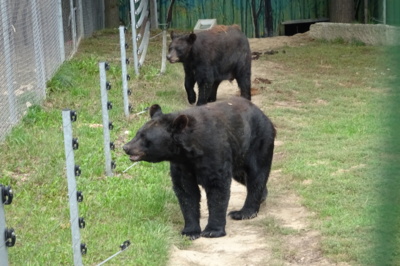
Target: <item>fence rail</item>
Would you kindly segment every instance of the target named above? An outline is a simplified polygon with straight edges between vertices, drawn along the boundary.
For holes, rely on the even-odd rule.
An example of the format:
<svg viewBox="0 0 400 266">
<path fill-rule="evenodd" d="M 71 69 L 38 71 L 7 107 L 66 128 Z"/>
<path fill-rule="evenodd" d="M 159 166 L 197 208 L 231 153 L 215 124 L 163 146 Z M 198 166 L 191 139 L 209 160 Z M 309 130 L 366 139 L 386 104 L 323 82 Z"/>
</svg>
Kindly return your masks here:
<svg viewBox="0 0 400 266">
<path fill-rule="evenodd" d="M 104 28 L 105 19 L 104 10 L 104 0 L 11 0 L 0 0 L 0 142 L 3 141 L 14 125 L 18 123 L 21 118 L 30 106 L 41 103 L 45 96 L 46 81 L 52 77 L 60 65 L 74 54 L 82 38 L 91 36 L 94 31 Z"/>
</svg>

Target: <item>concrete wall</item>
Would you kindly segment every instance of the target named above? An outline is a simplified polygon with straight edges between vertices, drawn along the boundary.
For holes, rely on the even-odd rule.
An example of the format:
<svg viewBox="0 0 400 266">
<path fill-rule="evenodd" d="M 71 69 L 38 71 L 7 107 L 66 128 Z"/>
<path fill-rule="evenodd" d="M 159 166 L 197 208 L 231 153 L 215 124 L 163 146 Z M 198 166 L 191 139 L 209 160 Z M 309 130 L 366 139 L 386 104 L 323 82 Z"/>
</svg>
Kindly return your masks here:
<svg viewBox="0 0 400 266">
<path fill-rule="evenodd" d="M 369 45 L 400 45 L 400 28 L 398 27 L 380 24 L 357 24 L 337 23 L 333 23 L 324 22 L 311 25 L 309 33 L 311 37 L 316 39 L 333 40 L 341 38 L 342 39 L 350 42 L 355 41 L 359 41 Z"/>
</svg>

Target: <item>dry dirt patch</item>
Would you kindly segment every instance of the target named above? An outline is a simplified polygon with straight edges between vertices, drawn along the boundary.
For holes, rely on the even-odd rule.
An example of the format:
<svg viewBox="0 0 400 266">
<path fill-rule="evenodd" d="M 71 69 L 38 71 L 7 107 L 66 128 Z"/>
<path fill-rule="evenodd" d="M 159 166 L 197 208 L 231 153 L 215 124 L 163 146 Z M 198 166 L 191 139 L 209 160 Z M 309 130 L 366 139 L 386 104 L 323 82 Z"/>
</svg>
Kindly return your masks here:
<svg viewBox="0 0 400 266">
<path fill-rule="evenodd" d="M 238 221 L 233 220 L 228 217 L 226 228 L 227 236 L 220 238 L 200 238 L 192 242 L 189 248 L 181 249 L 173 247 L 168 265 L 172 266 L 179 265 L 185 266 L 200 265 L 208 266 L 213 265 L 250 265 L 335 265 L 321 255 L 320 247 L 320 236 L 319 232 L 311 229 L 309 220 L 314 215 L 301 205 L 301 200 L 295 193 L 281 189 L 277 192 L 271 193 L 267 199 L 266 203 L 262 204 L 258 217 L 250 220 Z M 311 41 L 307 34 L 299 34 L 291 37 L 284 36 L 264 39 L 251 39 L 250 43 L 252 51 L 263 53 L 276 49 L 281 49 L 287 46 L 303 45 Z M 270 62 L 254 60 L 252 64 L 252 81 L 257 80 L 274 82 L 276 77 L 273 70 L 280 67 Z M 244 203 L 246 192 L 246 188 L 233 180 L 231 190 L 231 196 L 228 211 L 240 209 Z M 230 95 L 238 94 L 238 88 L 236 82 L 222 82 L 218 90 L 218 100 L 228 99 Z M 271 172 L 268 184 L 271 192 L 282 181 L 282 174 L 280 170 L 275 170 Z M 201 206 L 201 225 L 203 229 L 207 223 L 208 215 L 205 195 L 203 190 Z M 270 220 L 274 221 L 275 226 L 283 230 L 288 230 L 293 233 L 274 235 L 268 231 L 266 224 Z M 254 91 L 252 101 L 262 108 L 262 95 Z M 285 143 L 278 138 L 276 144 L 277 148 Z M 283 156 L 275 156 L 274 160 L 281 160 Z"/>
</svg>

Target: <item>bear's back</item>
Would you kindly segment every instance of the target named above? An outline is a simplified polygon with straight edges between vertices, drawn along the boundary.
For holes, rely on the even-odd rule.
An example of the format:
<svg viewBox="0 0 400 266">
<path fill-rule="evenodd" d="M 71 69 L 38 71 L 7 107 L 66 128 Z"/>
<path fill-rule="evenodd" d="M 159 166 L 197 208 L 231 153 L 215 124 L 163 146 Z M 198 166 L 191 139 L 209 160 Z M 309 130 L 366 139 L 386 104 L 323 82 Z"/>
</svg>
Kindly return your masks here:
<svg viewBox="0 0 400 266">
<path fill-rule="evenodd" d="M 236 141 L 242 141 L 242 138 L 250 136 L 255 137 L 266 137 L 270 138 L 272 136 L 271 132 L 274 132 L 272 123 L 266 115 L 256 106 L 250 101 L 242 97 L 232 97 L 225 101 L 210 103 L 206 105 L 197 107 L 192 107 L 179 113 L 189 115 L 196 119 L 196 123 L 200 126 L 195 127 L 198 135 L 211 134 L 211 137 L 215 137 L 218 138 L 218 135 L 227 135 L 235 137 Z"/>
<path fill-rule="evenodd" d="M 211 47 L 213 52 L 221 49 L 221 53 L 222 52 L 229 54 L 229 50 L 234 50 L 238 51 L 242 50 L 246 52 L 250 53 L 250 48 L 248 40 L 246 36 L 240 29 L 237 25 L 230 26 L 220 25 L 216 25 L 212 29 L 196 33 L 197 38 L 194 44 L 193 48 L 195 52 L 204 50 L 209 52 Z"/>
</svg>

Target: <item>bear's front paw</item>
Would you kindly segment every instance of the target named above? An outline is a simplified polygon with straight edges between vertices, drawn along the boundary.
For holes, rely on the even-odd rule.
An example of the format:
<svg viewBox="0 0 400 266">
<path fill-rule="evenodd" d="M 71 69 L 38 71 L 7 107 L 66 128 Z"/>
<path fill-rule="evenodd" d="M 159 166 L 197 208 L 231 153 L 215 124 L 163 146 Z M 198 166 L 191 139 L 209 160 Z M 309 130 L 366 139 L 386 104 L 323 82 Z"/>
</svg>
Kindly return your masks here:
<svg viewBox="0 0 400 266">
<path fill-rule="evenodd" d="M 239 211 L 232 211 L 228 214 L 232 219 L 237 220 L 242 220 L 255 218 L 257 216 L 257 212 L 253 212 Z"/>
<path fill-rule="evenodd" d="M 200 233 L 191 234 L 183 233 L 181 234 L 189 238 L 189 240 L 194 240 L 200 238 Z"/>
<path fill-rule="evenodd" d="M 188 237 L 190 240 L 194 240 L 200 237 L 200 229 L 196 230 L 191 230 L 186 229 L 182 230 L 181 234 Z"/>
<path fill-rule="evenodd" d="M 215 102 L 216 101 L 216 97 L 209 97 L 207 100 L 207 102 L 212 103 L 210 102 Z"/>
<path fill-rule="evenodd" d="M 221 237 L 225 236 L 226 234 L 225 230 L 211 230 L 205 229 L 201 234 L 202 237 L 212 238 Z"/>
</svg>

